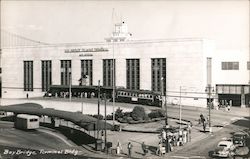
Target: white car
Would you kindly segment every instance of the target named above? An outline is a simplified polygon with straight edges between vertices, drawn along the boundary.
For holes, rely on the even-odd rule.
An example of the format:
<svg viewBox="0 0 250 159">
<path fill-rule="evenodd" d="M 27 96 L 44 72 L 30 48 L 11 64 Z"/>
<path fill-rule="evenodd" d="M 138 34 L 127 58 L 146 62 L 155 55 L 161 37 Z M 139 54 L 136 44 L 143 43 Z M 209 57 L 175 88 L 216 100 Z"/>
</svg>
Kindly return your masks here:
<svg viewBox="0 0 250 159">
<path fill-rule="evenodd" d="M 228 157 L 233 156 L 234 152 L 233 154 L 233 149 L 234 151 L 235 147 L 232 141 L 230 140 L 226 140 L 228 141 L 220 141 L 217 146 L 216 150 L 214 152 L 213 156 L 216 157 Z"/>
</svg>

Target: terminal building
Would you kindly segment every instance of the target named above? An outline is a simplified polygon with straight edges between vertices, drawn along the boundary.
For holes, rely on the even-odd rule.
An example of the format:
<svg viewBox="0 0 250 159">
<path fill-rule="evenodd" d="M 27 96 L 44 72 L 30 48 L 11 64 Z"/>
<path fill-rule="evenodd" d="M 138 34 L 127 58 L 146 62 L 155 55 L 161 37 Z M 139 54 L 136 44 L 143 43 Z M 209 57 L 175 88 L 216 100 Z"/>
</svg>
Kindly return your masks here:
<svg viewBox="0 0 250 159">
<path fill-rule="evenodd" d="M 18 46 L 7 46 L 2 45 L 1 54 L 1 66 L 2 70 L 1 93 L 2 98 L 17 98 L 36 97 L 42 97 L 51 85 L 83 85 L 97 86 L 100 79 L 100 85 L 110 87 L 114 86 L 135 90 L 149 90 L 157 92 L 163 91 L 168 104 L 178 104 L 202 107 L 206 107 L 208 98 L 212 98 L 215 105 L 219 103 L 223 105 L 228 104 L 241 107 L 249 106 L 250 100 L 249 70 L 250 70 L 249 54 L 248 50 L 231 50 L 219 53 L 216 49 L 216 44 L 211 40 L 199 38 L 173 39 L 141 40 L 133 40 L 125 22 L 116 24 L 111 37 L 105 38 L 105 41 L 96 43 L 58 44 L 33 43 L 29 41 L 30 45 Z M 9 39 L 5 36 L 4 40 Z"/>
</svg>

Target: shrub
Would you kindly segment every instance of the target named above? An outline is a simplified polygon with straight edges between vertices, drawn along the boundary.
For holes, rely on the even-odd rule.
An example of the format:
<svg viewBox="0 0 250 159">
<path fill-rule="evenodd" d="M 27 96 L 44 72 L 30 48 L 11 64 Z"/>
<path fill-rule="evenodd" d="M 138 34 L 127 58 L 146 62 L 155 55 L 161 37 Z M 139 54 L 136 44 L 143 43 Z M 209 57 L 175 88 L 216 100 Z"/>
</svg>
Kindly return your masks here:
<svg viewBox="0 0 250 159">
<path fill-rule="evenodd" d="M 134 107 L 133 111 L 131 112 L 131 116 L 134 120 L 138 121 L 136 120 L 141 120 L 145 118 L 146 114 L 144 108 L 139 106 L 135 106 L 137 107 Z"/>
<path fill-rule="evenodd" d="M 157 109 L 158 110 L 154 110 L 148 114 L 149 118 L 153 119 L 151 118 L 157 118 L 164 117 L 165 116 L 165 112 L 163 110 Z"/>
<path fill-rule="evenodd" d="M 127 122 L 129 122 L 133 120 L 133 118 L 131 117 L 126 117 Z"/>
<path fill-rule="evenodd" d="M 120 107 L 116 109 L 115 113 L 115 117 L 116 121 L 118 118 L 122 118 L 124 115 L 124 113 L 122 111 L 124 110 L 120 109 Z"/>
<path fill-rule="evenodd" d="M 121 123 L 127 123 L 127 119 L 122 118 L 118 118 L 117 121 L 119 121 Z"/>
<path fill-rule="evenodd" d="M 131 112 L 124 112 L 124 116 L 129 117 L 131 117 Z"/>
<path fill-rule="evenodd" d="M 106 119 L 109 120 L 113 120 L 113 114 L 110 114 L 106 116 Z"/>
<path fill-rule="evenodd" d="M 103 120 L 103 115 L 100 114 L 99 116 L 99 120 Z M 98 114 L 96 114 L 91 116 L 95 117 L 94 118 L 98 119 Z"/>
</svg>

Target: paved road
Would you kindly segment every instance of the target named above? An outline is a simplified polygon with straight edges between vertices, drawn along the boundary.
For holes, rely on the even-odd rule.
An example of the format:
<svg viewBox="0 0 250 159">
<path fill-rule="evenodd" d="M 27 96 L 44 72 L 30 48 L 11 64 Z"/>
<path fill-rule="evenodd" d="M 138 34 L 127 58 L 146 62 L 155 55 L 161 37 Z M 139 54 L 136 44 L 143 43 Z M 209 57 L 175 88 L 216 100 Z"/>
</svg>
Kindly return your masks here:
<svg viewBox="0 0 250 159">
<path fill-rule="evenodd" d="M 222 138 L 227 137 L 227 138 L 231 137 L 233 132 L 245 130 L 247 128 L 249 128 L 249 120 L 247 120 L 243 119 L 245 120 L 240 120 L 236 122 L 226 126 L 220 130 L 210 135 L 206 138 L 202 140 L 196 142 L 192 144 L 186 145 L 185 148 L 182 149 L 177 151 L 170 154 L 169 153 L 169 158 L 211 158 L 209 154 L 214 150 L 217 145 L 218 142 L 222 140 Z"/>
<path fill-rule="evenodd" d="M 0 125 L 0 132 L 1 130 L 0 137 L 0 144 L 5 145 L 9 145 L 13 146 L 20 147 L 35 149 L 43 149 L 52 150 L 65 149 L 70 148 L 75 146 L 69 143 L 70 141 L 67 143 L 64 136 L 64 140 L 60 135 L 56 136 L 48 131 L 43 130 L 41 129 L 26 131 L 13 128 L 13 123 L 7 122 L 2 122 L 1 120 Z"/>
</svg>

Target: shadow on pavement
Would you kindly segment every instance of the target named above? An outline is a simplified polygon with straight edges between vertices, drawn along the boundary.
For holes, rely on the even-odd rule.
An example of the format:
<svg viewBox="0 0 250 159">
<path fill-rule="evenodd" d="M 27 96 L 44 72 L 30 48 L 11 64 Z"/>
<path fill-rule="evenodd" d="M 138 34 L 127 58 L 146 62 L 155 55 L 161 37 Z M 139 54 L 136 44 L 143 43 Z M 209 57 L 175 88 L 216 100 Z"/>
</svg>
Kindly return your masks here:
<svg viewBox="0 0 250 159">
<path fill-rule="evenodd" d="M 245 119 L 241 119 L 234 122 L 231 124 L 243 127 L 250 128 L 250 117 L 245 117 Z"/>
<path fill-rule="evenodd" d="M 153 146 L 148 146 L 148 151 L 149 149 L 150 153 L 155 155 L 157 150 L 157 147 Z"/>
<path fill-rule="evenodd" d="M 93 144 L 96 142 L 96 139 L 93 137 L 89 135 L 82 131 L 75 129 L 63 126 L 60 126 L 55 128 L 50 125 L 52 124 L 43 123 L 40 125 L 54 129 L 60 132 L 61 133 L 69 139 L 79 146 L 83 145 L 84 143 L 84 145 Z"/>
</svg>

